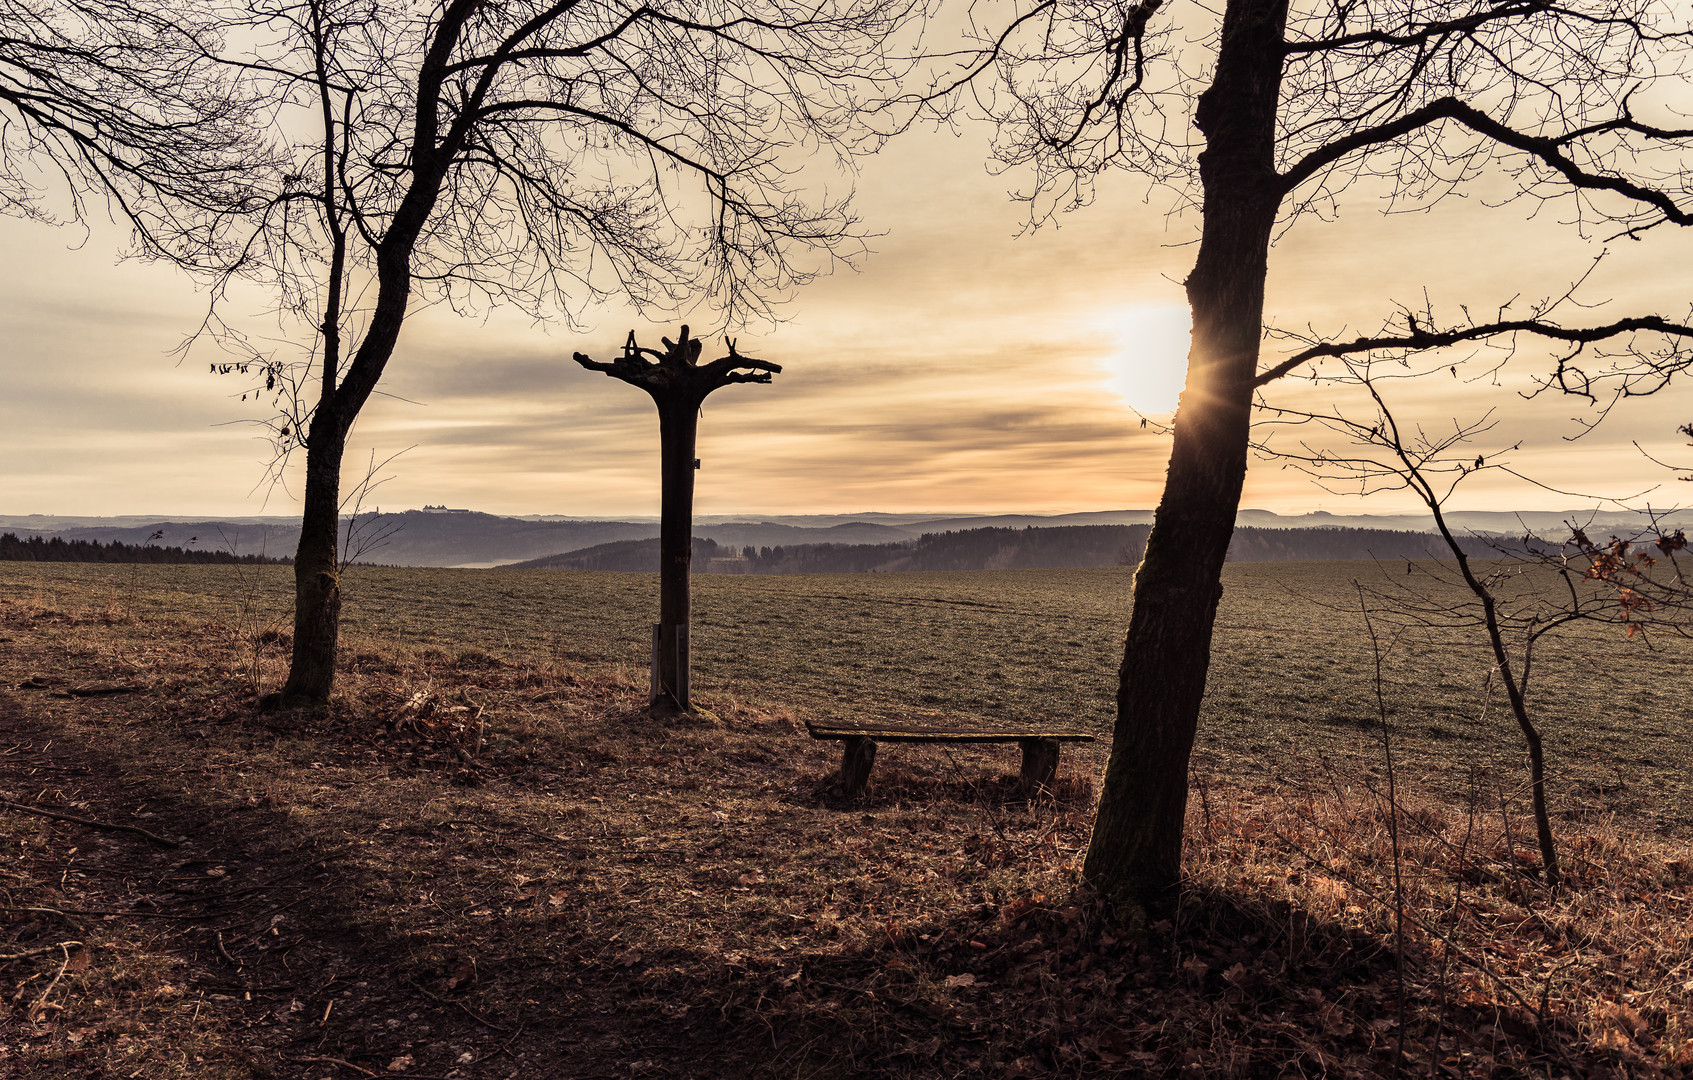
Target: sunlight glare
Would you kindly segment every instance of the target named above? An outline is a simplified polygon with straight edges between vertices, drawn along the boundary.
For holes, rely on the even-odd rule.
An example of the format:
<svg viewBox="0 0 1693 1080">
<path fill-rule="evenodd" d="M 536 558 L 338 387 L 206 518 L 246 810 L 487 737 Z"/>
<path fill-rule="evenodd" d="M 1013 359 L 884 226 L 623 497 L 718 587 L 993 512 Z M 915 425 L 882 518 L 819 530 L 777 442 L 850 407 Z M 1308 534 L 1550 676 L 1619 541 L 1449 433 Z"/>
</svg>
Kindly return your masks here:
<svg viewBox="0 0 1693 1080">
<path fill-rule="evenodd" d="M 1163 416 L 1174 412 L 1185 378 L 1190 337 L 1191 315 L 1185 306 L 1169 306 L 1122 308 L 1107 319 L 1106 327 L 1115 348 L 1101 362 L 1106 374 L 1106 386 L 1132 408 L 1149 416 Z"/>
</svg>

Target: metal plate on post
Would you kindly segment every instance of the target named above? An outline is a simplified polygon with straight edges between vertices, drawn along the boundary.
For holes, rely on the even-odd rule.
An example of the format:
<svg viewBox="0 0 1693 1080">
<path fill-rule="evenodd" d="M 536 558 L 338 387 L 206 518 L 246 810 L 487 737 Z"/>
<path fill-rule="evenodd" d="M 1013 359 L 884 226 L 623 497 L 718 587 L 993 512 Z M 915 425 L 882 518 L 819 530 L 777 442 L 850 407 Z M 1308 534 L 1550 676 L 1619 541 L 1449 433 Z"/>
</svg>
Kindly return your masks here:
<svg viewBox="0 0 1693 1080">
<path fill-rule="evenodd" d="M 677 655 L 677 706 L 685 711 L 691 707 L 690 696 L 689 647 L 689 624 L 682 624 L 675 627 Z"/>
<path fill-rule="evenodd" d="M 660 695 L 659 674 L 659 658 L 662 624 L 654 623 L 652 627 L 652 636 L 649 693 L 649 704 L 657 701 Z"/>
</svg>

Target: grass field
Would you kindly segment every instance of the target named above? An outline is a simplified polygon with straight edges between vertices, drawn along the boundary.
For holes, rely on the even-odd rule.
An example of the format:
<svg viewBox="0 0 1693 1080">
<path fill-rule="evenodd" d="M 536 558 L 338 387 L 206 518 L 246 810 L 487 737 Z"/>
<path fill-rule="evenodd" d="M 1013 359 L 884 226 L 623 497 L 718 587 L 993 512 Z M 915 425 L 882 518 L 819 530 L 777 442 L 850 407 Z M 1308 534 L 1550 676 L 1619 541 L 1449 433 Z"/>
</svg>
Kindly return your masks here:
<svg viewBox="0 0 1693 1080">
<path fill-rule="evenodd" d="M 1016 722 L 1038 718 L 1108 735 L 1132 571 L 1103 569 L 853 575 L 700 577 L 694 582 L 694 680 L 702 693 L 749 697 L 816 719 Z M 1383 574 L 1373 563 L 1232 564 L 1227 569 L 1200 743 L 1199 768 L 1239 777 L 1329 758 L 1356 766 L 1379 758 L 1373 659 L 1354 582 L 1376 585 Z M 1561 813 L 1626 812 L 1647 829 L 1693 836 L 1693 729 L 1686 703 L 1693 676 L 1693 642 L 1672 638 L 1629 640 L 1614 626 L 1584 626 L 1551 638 L 1538 653 L 1531 701 L 1558 777 L 1553 803 Z M 514 663 L 561 661 L 617 670 L 643 683 L 657 598 L 654 575 L 544 571 L 357 568 L 347 576 L 344 622 L 347 653 L 487 653 Z M 1387 700 L 1405 764 L 1445 792 L 1464 789 L 1471 764 L 1488 765 L 1504 776 L 1518 769 L 1520 745 L 1479 630 L 1417 630 L 1400 639 L 1385 659 Z M 56 605 L 65 597 L 98 596 L 115 610 L 167 610 L 233 627 L 289 629 L 289 568 L 95 567 L 73 564 L 0 564 L 0 596 Z M 273 689 L 285 671 L 279 649 L 264 655 L 263 677 Z"/>
<path fill-rule="evenodd" d="M 541 1077 L 1532 1076 L 1693 1076 L 1693 763 L 1685 711 L 1689 643 L 1626 641 L 1616 627 L 1587 627 L 1541 657 L 1536 683 L 1570 888 L 1554 896 L 1538 887 L 1523 812 L 1519 739 L 1488 684 L 1479 638 L 1419 627 L 1397 636 L 1384 664 L 1400 803 L 1388 808 L 1371 653 L 1352 580 L 1377 571 L 1354 563 L 1230 566 L 1196 768 L 1187 853 L 1188 900 L 1146 940 L 1124 939 L 1079 883 L 1079 863 L 1104 750 L 1066 749 L 1055 798 L 1019 798 L 1013 751 L 886 747 L 868 797 L 844 804 L 825 787 L 838 750 L 806 739 L 801 719 L 1049 719 L 1107 734 L 1130 573 L 1116 570 L 698 579 L 694 631 L 700 717 L 656 718 L 644 709 L 651 575 L 358 568 L 347 578 L 343 667 L 335 708 L 317 717 L 262 714 L 253 701 L 285 673 L 289 569 L 0 564 L 0 945 L 0 1076 L 329 1080 L 378 1074 L 465 1080 Z"/>
</svg>

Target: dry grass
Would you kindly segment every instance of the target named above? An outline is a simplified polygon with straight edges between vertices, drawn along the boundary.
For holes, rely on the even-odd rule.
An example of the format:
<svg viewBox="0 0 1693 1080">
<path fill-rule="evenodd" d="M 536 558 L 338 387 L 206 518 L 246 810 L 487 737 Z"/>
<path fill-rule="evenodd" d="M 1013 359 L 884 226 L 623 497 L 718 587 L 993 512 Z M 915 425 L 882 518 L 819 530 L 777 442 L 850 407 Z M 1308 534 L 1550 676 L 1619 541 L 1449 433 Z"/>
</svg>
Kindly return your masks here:
<svg viewBox="0 0 1693 1080">
<path fill-rule="evenodd" d="M 285 655 L 275 581 L 257 574 L 231 584 L 159 567 L 100 575 L 0 568 L 0 773 L 6 799 L 93 820 L 140 826 L 180 845 L 0 809 L 0 889 L 7 921 L 0 984 L 12 1012 L 0 1036 L 0 1075 L 167 1077 L 891 1076 L 1393 1075 L 1663 1075 L 1693 1075 L 1693 855 L 1674 815 L 1635 786 L 1583 791 L 1562 825 L 1572 888 L 1553 898 L 1536 885 L 1507 760 L 1432 768 L 1462 740 L 1408 737 L 1423 725 L 1405 716 L 1399 812 L 1383 801 L 1377 733 L 1359 725 L 1293 719 L 1254 735 L 1281 748 L 1321 732 L 1268 776 L 1225 704 L 1214 722 L 1237 734 L 1227 753 L 1214 742 L 1196 769 L 1187 901 L 1146 943 L 1120 939 L 1077 883 L 1097 759 L 1067 750 L 1057 800 L 1016 799 L 1013 751 L 886 747 L 869 798 L 841 805 L 821 792 L 837 751 L 802 735 L 820 681 L 707 680 L 702 717 L 652 718 L 642 707 L 645 673 L 613 655 L 623 643 L 521 632 L 535 605 L 511 580 L 509 627 L 454 576 L 413 571 L 364 585 L 373 607 L 352 627 L 336 709 L 307 723 L 255 713 L 253 688 L 275 686 Z M 1230 694 L 1241 648 L 1283 650 L 1314 669 L 1355 662 L 1345 642 L 1326 660 L 1295 615 L 1273 638 L 1243 634 L 1218 669 Z M 1259 698 L 1290 714 L 1293 690 L 1258 671 Z M 937 575 L 915 587 L 956 600 L 964 585 Z M 612 575 L 599 605 L 614 608 L 632 584 Z M 581 615 L 594 578 L 568 577 Z M 864 633 L 855 647 L 878 656 L 890 645 Z M 1397 896 L 1389 823 L 1400 837 Z M 1269 601 L 1233 616 L 1271 617 Z M 897 681 L 875 707 L 901 700 Z"/>
</svg>

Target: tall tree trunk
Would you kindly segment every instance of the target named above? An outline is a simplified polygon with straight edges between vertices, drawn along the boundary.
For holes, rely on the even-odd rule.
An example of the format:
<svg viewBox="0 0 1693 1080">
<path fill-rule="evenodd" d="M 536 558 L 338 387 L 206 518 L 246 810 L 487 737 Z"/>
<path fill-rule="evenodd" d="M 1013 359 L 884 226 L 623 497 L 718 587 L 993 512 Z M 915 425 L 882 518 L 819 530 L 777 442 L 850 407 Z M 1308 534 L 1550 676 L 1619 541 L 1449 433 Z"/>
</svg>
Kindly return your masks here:
<svg viewBox="0 0 1693 1080">
<path fill-rule="evenodd" d="M 1133 924 L 1173 903 L 1179 881 L 1190 759 L 1206 682 L 1215 616 L 1222 592 L 1220 579 L 1246 472 L 1251 405 L 1261 337 L 1268 246 L 1282 192 L 1274 161 L 1274 140 L 1287 0 L 1230 0 L 1226 10 L 1214 81 L 1199 101 L 1195 119 L 1208 144 L 1199 161 L 1204 194 L 1203 232 L 1196 265 L 1186 284 L 1194 321 L 1188 375 L 1174 427 L 1174 440 L 1166 483 L 1134 586 L 1134 602 L 1119 679 L 1115 733 L 1084 869 L 1086 878 L 1113 902 L 1119 917 Z"/>
<path fill-rule="evenodd" d="M 276 702 L 283 708 L 320 707 L 327 704 L 333 687 L 341 602 L 339 532 L 341 466 L 353 422 L 373 390 L 395 348 L 404 321 L 410 288 L 409 251 L 416 232 L 398 233 L 396 225 L 378 256 L 378 295 L 365 336 L 338 386 L 330 352 L 326 351 L 322 390 L 307 433 L 307 458 L 302 525 L 295 561 L 295 631 L 289 676 Z M 340 330 L 332 322 L 326 336 L 333 340 Z"/>
<path fill-rule="evenodd" d="M 339 483 L 346 436 L 325 403 L 321 404 L 309 431 L 302 525 L 294 565 L 296 590 L 295 621 L 290 672 L 278 702 L 283 707 L 317 706 L 327 703 L 333 684 L 341 602 L 339 574 Z"/>
<path fill-rule="evenodd" d="M 695 457 L 700 403 L 690 395 L 675 394 L 660 401 L 661 471 L 660 601 L 657 678 L 653 704 L 668 700 L 683 711 L 690 707 L 687 681 L 683 679 L 683 665 L 687 663 L 686 653 L 679 643 L 689 627 L 691 600 L 692 511 L 695 481 Z"/>
</svg>

